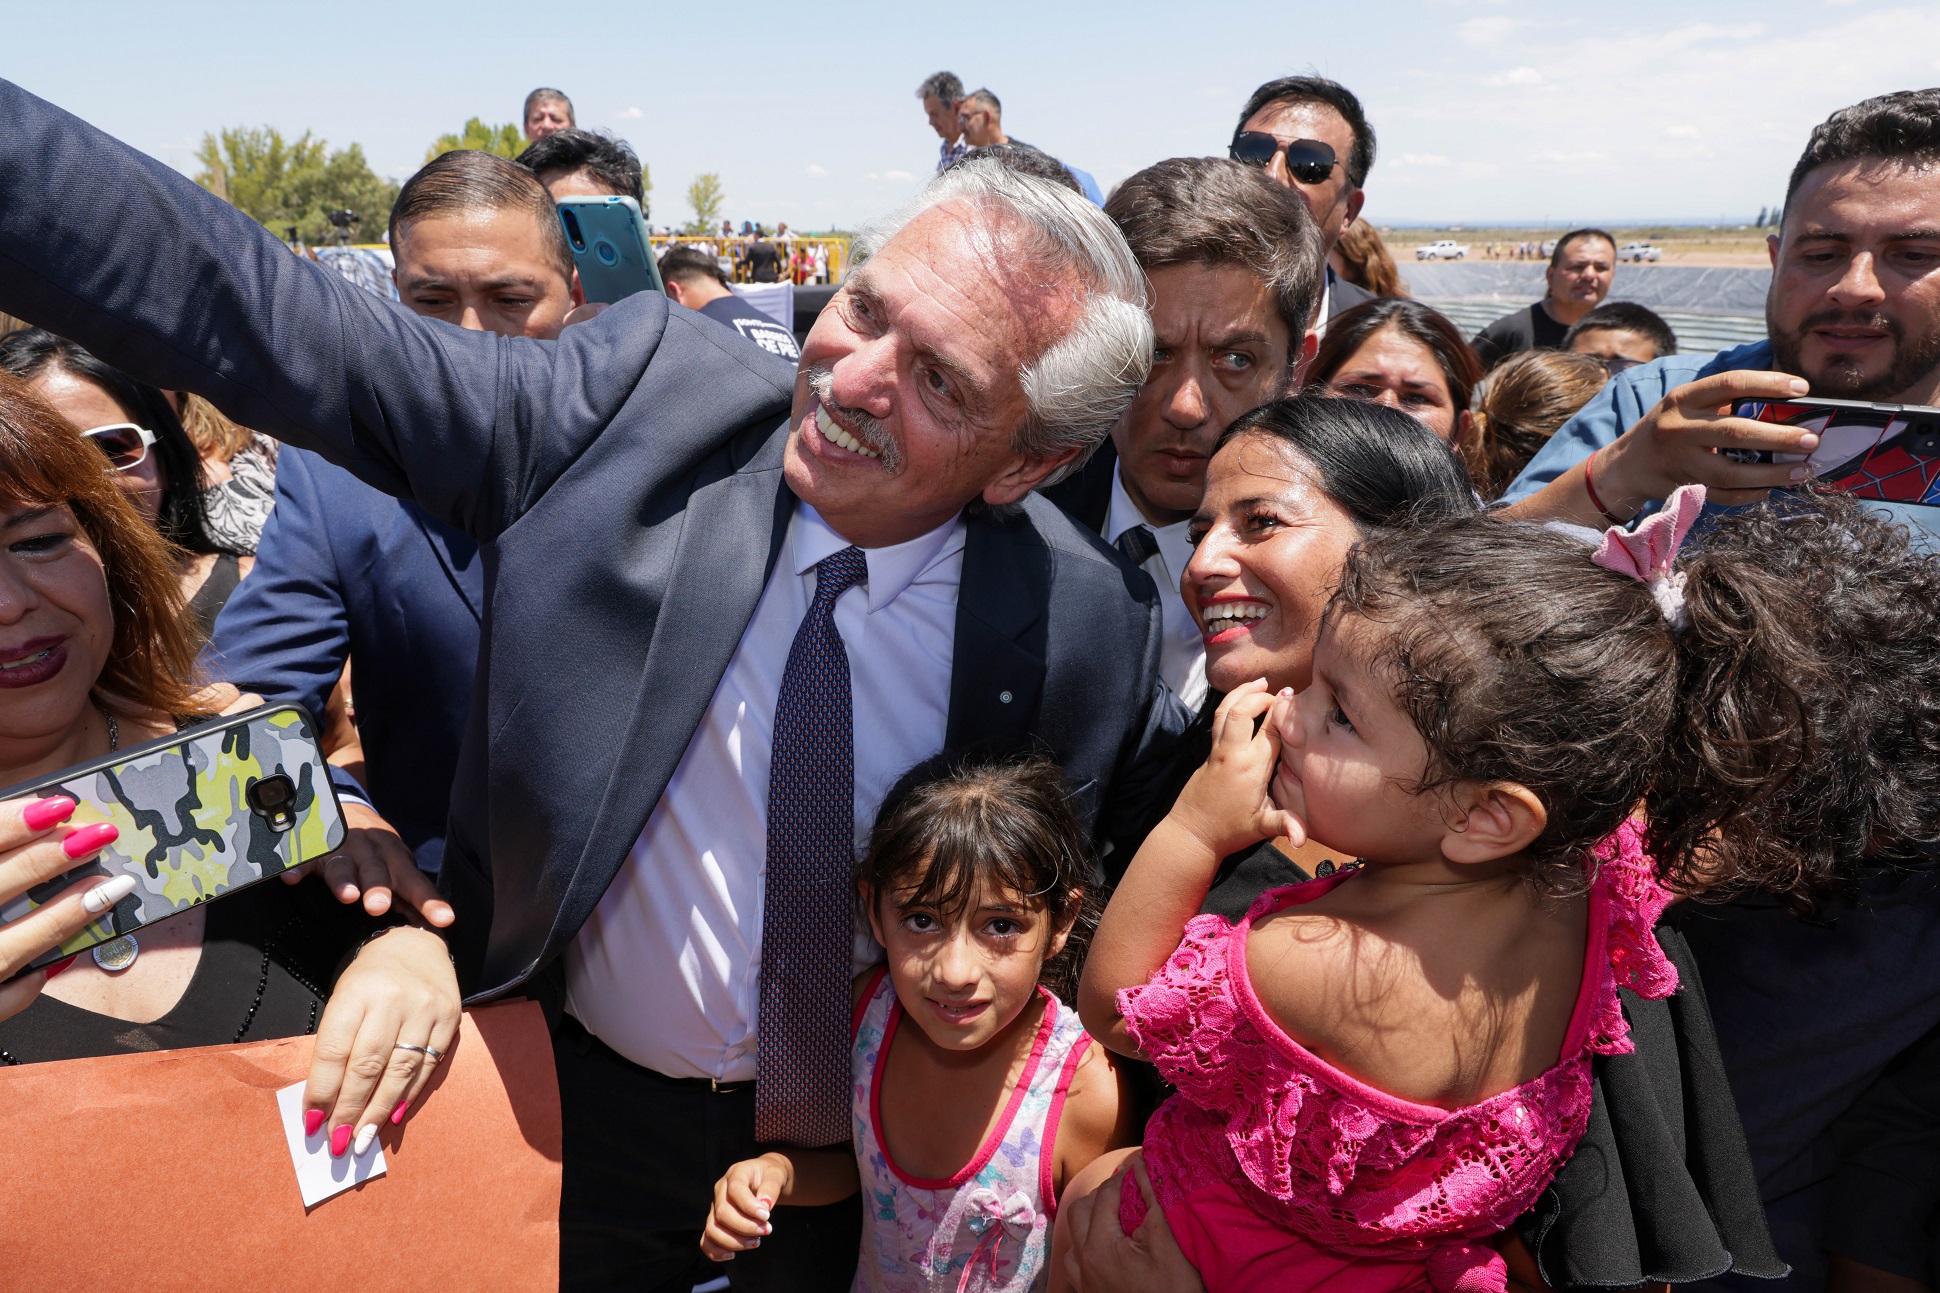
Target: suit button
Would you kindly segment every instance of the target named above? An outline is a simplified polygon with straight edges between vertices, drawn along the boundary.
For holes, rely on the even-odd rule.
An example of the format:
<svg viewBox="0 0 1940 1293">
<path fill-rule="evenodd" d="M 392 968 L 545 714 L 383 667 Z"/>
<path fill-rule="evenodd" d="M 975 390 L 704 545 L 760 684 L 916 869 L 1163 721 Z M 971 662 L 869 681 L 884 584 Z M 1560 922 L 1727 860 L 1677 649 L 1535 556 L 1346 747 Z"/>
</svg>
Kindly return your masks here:
<svg viewBox="0 0 1940 1293">
<path fill-rule="evenodd" d="M 1007 704 L 1011 703 L 1013 699 L 1013 692 L 1006 690 L 999 693 L 999 697 L 1000 703 Z"/>
</svg>

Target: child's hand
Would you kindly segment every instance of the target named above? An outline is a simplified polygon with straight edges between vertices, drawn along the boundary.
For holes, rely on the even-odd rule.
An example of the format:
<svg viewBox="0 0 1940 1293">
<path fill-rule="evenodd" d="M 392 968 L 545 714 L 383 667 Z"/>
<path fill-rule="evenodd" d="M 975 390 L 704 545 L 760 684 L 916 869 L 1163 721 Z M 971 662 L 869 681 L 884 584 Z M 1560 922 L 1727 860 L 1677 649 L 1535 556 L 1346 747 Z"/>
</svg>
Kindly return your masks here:
<svg viewBox="0 0 1940 1293">
<path fill-rule="evenodd" d="M 792 1185 L 792 1166 L 785 1157 L 773 1153 L 734 1164 L 715 1186 L 714 1203 L 700 1243 L 706 1257 L 718 1262 L 730 1261 L 737 1253 L 759 1247 L 761 1238 L 771 1232 L 770 1211 Z"/>
<path fill-rule="evenodd" d="M 1273 805 L 1268 793 L 1280 752 L 1280 720 L 1284 709 L 1292 704 L 1292 692 L 1270 693 L 1263 678 L 1243 685 L 1227 695 L 1214 718 L 1212 750 L 1208 762 L 1193 775 L 1172 810 L 1173 818 L 1222 858 L 1262 839 L 1285 834 L 1296 848 L 1306 841 L 1304 826 L 1291 814 Z M 1257 722 L 1271 711 L 1267 722 Z"/>
</svg>

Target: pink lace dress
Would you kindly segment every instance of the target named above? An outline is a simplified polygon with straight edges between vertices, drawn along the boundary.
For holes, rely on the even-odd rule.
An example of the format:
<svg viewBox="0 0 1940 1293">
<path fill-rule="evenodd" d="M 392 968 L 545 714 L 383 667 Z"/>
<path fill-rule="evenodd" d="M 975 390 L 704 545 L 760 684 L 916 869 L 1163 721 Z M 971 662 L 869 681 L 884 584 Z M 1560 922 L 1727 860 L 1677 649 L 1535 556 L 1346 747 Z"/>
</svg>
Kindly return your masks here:
<svg viewBox="0 0 1940 1293">
<path fill-rule="evenodd" d="M 1526 1083 L 1455 1111 L 1411 1103 L 1366 1085 L 1316 1058 L 1269 1019 L 1248 978 L 1245 950 L 1252 922 L 1352 882 L 1353 872 L 1268 891 L 1235 926 L 1214 915 L 1189 921 L 1180 947 L 1149 983 L 1120 992 L 1118 1003 L 1133 1037 L 1178 1091 L 1149 1122 L 1143 1146 L 1148 1172 L 1168 1223 L 1210 1290 L 1334 1290 L 1361 1293 L 1432 1288 L 1441 1293 L 1477 1293 L 1503 1289 L 1507 1269 L 1487 1243 L 1533 1204 L 1582 1137 L 1591 1105 L 1591 1056 L 1632 1050 L 1617 989 L 1659 999 L 1676 990 L 1677 971 L 1662 954 L 1652 929 L 1671 896 L 1657 883 L 1635 826 L 1627 825 L 1598 849 L 1599 870 L 1591 891 L 1584 976 L 1557 1065 Z M 1120 1222 L 1129 1235 L 1144 1218 L 1144 1199 L 1129 1179 L 1120 1199 Z"/>
</svg>

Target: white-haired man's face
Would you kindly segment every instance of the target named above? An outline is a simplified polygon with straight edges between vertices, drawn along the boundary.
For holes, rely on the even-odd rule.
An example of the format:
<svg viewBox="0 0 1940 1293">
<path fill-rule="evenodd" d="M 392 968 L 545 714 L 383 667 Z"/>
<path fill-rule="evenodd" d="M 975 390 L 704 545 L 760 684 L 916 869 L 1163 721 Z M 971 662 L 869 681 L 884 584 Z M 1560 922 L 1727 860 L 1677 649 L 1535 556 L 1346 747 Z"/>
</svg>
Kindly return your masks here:
<svg viewBox="0 0 1940 1293">
<path fill-rule="evenodd" d="M 1010 219 L 950 201 L 920 213 L 849 279 L 808 333 L 798 371 L 784 469 L 790 489 L 853 543 L 869 548 L 906 541 L 944 523 L 977 497 L 998 505 L 1017 501 L 1076 453 L 1037 459 L 1012 448 L 1029 410 L 1020 372 L 1079 321 L 1084 305 L 1076 274 L 1044 271 L 1015 247 L 1020 235 Z"/>
</svg>

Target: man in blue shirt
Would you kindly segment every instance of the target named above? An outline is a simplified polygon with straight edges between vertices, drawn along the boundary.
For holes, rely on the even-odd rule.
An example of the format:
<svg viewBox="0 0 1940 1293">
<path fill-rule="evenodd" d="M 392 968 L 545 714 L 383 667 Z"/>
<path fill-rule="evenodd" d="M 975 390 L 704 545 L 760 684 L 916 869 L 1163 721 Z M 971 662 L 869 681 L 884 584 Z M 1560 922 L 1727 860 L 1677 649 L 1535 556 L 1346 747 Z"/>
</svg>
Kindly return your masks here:
<svg viewBox="0 0 1940 1293">
<path fill-rule="evenodd" d="M 1800 455 L 1817 447 L 1818 436 L 1730 416 L 1731 401 L 1803 395 L 1931 406 L 1940 394 L 1940 98 L 1940 89 L 1884 95 L 1841 111 L 1815 130 L 1792 175 L 1780 231 L 1770 242 L 1774 273 L 1766 309 L 1770 340 L 1705 356 L 1670 356 L 1624 371 L 1554 436 L 1504 496 L 1515 512 L 1567 517 L 1591 525 L 1626 522 L 1684 482 L 1704 483 L 1715 506 L 1751 503 L 1808 475 L 1802 462 L 1740 463 L 1714 451 L 1727 448 L 1770 449 Z M 1857 1246 L 1841 1230 L 1841 1217 L 1902 1215 L 1901 1199 L 1846 1199 L 1828 1221 L 1836 1165 L 1834 1124 L 1866 1125 L 1867 1087 L 1940 1022 L 1940 879 L 1862 867 L 1860 896 L 1808 922 L 1755 899 L 1714 906 L 1686 904 L 1678 919 L 1699 961 L 1722 1051 L 1747 1133 L 1774 1238 L 1795 1274 L 1769 1291 L 1826 1287 L 1827 1249 L 1847 1256 L 1847 1273 L 1924 1278 L 1924 1272 L 1871 1270 L 1864 1259 L 1883 1250 L 1925 1251 L 1923 1234 Z M 1940 507 L 1880 501 L 1877 505 L 1936 532 Z"/>
<path fill-rule="evenodd" d="M 1034 147 L 1007 135 L 1003 128 L 1001 103 L 993 92 L 987 89 L 978 89 L 965 97 L 958 106 L 958 121 L 965 147 L 970 151 L 982 148 L 1007 144 L 1028 148 Z M 1102 191 L 1094 178 L 1090 174 L 1058 159 L 1077 181 L 1080 189 L 1093 204 L 1102 207 L 1105 201 Z M 948 165 L 947 161 L 939 165 L 939 171 Z"/>
</svg>

